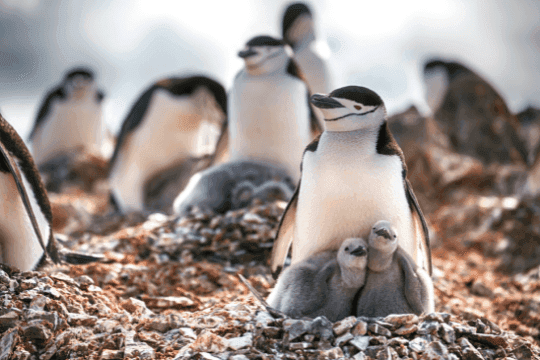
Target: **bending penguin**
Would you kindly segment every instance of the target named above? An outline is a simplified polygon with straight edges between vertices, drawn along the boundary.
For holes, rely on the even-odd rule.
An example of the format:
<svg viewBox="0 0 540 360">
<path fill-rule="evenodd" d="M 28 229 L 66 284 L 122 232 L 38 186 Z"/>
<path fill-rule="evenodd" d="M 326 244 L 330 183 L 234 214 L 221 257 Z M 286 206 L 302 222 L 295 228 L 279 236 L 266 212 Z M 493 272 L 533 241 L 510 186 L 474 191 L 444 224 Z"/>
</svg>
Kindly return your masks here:
<svg viewBox="0 0 540 360">
<path fill-rule="evenodd" d="M 226 94 L 224 88 L 217 82 L 205 76 L 192 76 L 180 78 L 170 78 L 157 82 L 144 92 L 134 105 L 123 123 L 117 139 L 117 144 L 110 162 L 109 175 L 111 186 L 111 196 L 114 204 L 121 212 L 144 211 L 148 193 L 147 186 L 154 178 L 160 178 L 162 188 L 168 183 L 178 187 L 176 194 L 185 186 L 190 176 L 197 170 L 204 152 L 213 154 L 217 139 L 207 138 L 209 144 L 201 144 L 201 132 L 205 124 L 218 129 L 215 138 L 219 135 L 226 123 L 227 109 Z M 169 176 L 164 183 L 162 177 L 168 172 Z M 153 192 L 160 192 L 154 186 Z"/>
<path fill-rule="evenodd" d="M 289 4 L 284 13 L 282 23 L 282 35 L 285 42 L 292 47 L 294 53 L 293 57 L 299 66 L 305 77 L 308 85 L 312 93 L 328 93 L 332 90 L 330 73 L 325 61 L 316 48 L 316 42 L 315 29 L 312 12 L 308 6 L 301 2 Z M 322 125 L 323 122 L 322 115 L 317 109 L 316 112 Z"/>
<path fill-rule="evenodd" d="M 289 267 L 285 270 L 278 280 L 268 299 L 268 304 L 275 309 L 280 311 L 291 317 L 310 317 L 325 316 L 332 322 L 340 320 L 352 314 L 353 310 L 353 301 L 358 291 L 364 285 L 368 260 L 367 244 L 363 238 L 349 238 L 342 243 L 338 251 L 328 251 L 316 254 L 305 260 Z"/>
<path fill-rule="evenodd" d="M 218 144 L 216 152 L 216 157 L 223 157 L 222 152 L 228 150 L 229 162 L 208 169 L 193 176 L 184 190 L 176 199 L 173 206 L 175 213 L 181 215 L 195 206 L 221 212 L 231 208 L 231 191 L 243 181 L 250 180 L 258 187 L 266 180 L 288 181 L 291 177 L 294 185 L 300 176 L 298 165 L 304 148 L 319 131 L 320 127 L 309 103 L 309 91 L 295 62 L 288 54 L 287 47 L 283 41 L 267 36 L 257 36 L 248 41 L 244 50 L 240 51 L 238 55 L 245 60 L 245 68 L 239 72 L 235 79 L 228 98 L 229 110 L 227 127 Z"/>
<path fill-rule="evenodd" d="M 487 82 L 481 77 L 460 63 L 443 61 L 438 59 L 433 59 L 424 65 L 424 79 L 426 87 L 426 99 L 438 126 L 448 137 L 449 142 L 454 151 L 478 158 L 487 164 L 495 162 L 500 163 L 530 163 L 525 142 L 519 136 L 517 118 L 511 114 L 500 94 Z"/>
<path fill-rule="evenodd" d="M 74 68 L 65 75 L 62 84 L 49 92 L 42 103 L 29 138 L 32 148 L 34 159 L 38 167 L 58 156 L 74 151 L 82 151 L 101 156 L 105 132 L 102 116 L 102 103 L 104 96 L 103 92 L 97 88 L 92 71 L 86 68 Z"/>
<path fill-rule="evenodd" d="M 0 195 L 2 207 L 0 217 L 0 262 L 17 268 L 22 271 L 32 270 L 44 263 L 47 256 L 55 263 L 65 260 L 72 263 L 79 264 L 99 260 L 99 258 L 83 254 L 60 252 L 57 246 L 52 230 L 52 212 L 48 197 L 33 158 L 21 138 L 9 123 L 0 114 Z"/>
<path fill-rule="evenodd" d="M 422 269 L 417 267 L 414 261 L 399 247 L 397 234 L 388 221 L 379 221 L 373 225 L 369 238 L 367 273 L 364 287 L 360 291 L 356 306 L 356 316 L 379 317 L 384 317 L 391 314 L 402 314 L 413 313 L 419 315 L 423 313 L 429 313 L 434 311 L 434 301 L 433 286 L 430 276 Z"/>
<path fill-rule="evenodd" d="M 295 192 L 281 219 L 271 256 L 271 269 L 275 277 L 280 272 L 291 246 L 292 250 L 291 264 L 295 264 L 321 251 L 337 250 L 343 240 L 349 237 L 368 237 L 372 224 L 382 219 L 389 221 L 395 226 L 400 236 L 400 245 L 420 266 L 426 268 L 431 275 L 431 257 L 427 225 L 411 186 L 407 178 L 407 170 L 403 154 L 388 128 L 384 103 L 377 93 L 364 87 L 348 86 L 333 91 L 328 95 L 313 94 L 311 102 L 323 111 L 325 122 L 325 131 L 305 149 L 301 166 L 302 175 Z"/>
</svg>

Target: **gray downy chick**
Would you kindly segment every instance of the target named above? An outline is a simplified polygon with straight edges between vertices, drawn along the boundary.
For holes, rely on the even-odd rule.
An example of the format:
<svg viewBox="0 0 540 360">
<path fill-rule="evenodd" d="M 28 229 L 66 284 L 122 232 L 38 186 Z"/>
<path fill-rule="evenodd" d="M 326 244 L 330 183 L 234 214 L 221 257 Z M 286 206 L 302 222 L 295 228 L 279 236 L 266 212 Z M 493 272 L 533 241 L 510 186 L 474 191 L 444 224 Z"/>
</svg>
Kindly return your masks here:
<svg viewBox="0 0 540 360">
<path fill-rule="evenodd" d="M 392 314 L 399 314 L 412 313 L 417 314 L 434 312 L 434 306 L 433 285 L 430 277 L 425 270 L 417 266 L 410 256 L 398 245 L 398 237 L 395 230 L 388 221 L 378 221 L 372 228 L 368 241 L 369 245 L 368 250 L 369 254 L 367 275 L 365 285 L 360 292 L 356 310 L 356 316 L 382 317 Z"/>
<path fill-rule="evenodd" d="M 268 298 L 269 305 L 293 318 L 325 316 L 331 321 L 337 321 L 351 315 L 353 308 L 353 303 L 355 295 L 364 284 L 367 264 L 367 244 L 363 238 L 348 238 L 343 242 L 338 251 L 330 251 L 318 253 L 305 260 L 286 269 L 278 280 L 276 286 Z"/>
</svg>

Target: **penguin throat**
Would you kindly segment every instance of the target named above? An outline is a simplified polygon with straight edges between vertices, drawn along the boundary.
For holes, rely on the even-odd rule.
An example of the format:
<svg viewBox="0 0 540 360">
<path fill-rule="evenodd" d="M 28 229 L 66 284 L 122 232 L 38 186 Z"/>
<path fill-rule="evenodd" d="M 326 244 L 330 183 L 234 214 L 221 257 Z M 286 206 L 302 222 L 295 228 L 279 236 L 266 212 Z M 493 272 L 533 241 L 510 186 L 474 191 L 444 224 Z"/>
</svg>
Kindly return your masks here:
<svg viewBox="0 0 540 360">
<path fill-rule="evenodd" d="M 254 76 L 258 76 L 267 75 L 275 73 L 279 71 L 285 71 L 289 61 L 289 58 L 284 49 L 272 56 L 267 58 L 261 63 L 248 66 L 246 64 L 246 70 L 248 74 Z"/>
<path fill-rule="evenodd" d="M 368 267 L 370 271 L 377 272 L 382 272 L 386 270 L 391 266 L 395 252 L 386 250 L 382 251 L 376 248 L 370 246 L 369 248 Z"/>
<path fill-rule="evenodd" d="M 297 51 L 306 47 L 316 39 L 315 34 L 313 20 L 310 15 L 306 14 L 298 18 L 287 32 L 287 39 L 292 45 L 295 51 Z"/>
<path fill-rule="evenodd" d="M 365 281 L 365 273 L 364 268 L 353 266 L 344 266 L 340 264 L 339 268 L 341 273 L 342 285 L 348 288 L 352 288 L 356 289 L 363 285 Z"/>
</svg>

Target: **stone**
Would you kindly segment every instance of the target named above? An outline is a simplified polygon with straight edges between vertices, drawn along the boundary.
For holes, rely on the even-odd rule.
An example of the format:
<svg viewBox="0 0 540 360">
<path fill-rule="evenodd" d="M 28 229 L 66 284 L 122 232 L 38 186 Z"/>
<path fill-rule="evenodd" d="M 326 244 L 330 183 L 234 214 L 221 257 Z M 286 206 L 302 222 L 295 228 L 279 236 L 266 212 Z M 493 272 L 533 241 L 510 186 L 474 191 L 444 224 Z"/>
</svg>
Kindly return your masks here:
<svg viewBox="0 0 540 360">
<path fill-rule="evenodd" d="M 370 336 L 356 336 L 351 340 L 348 342 L 359 350 L 364 351 L 362 350 L 366 350 L 369 345 L 370 341 Z"/>
<path fill-rule="evenodd" d="M 233 355 L 229 357 L 229 360 L 249 360 L 249 358 L 247 356 L 240 354 L 236 355 Z"/>
<path fill-rule="evenodd" d="M 418 337 L 410 341 L 408 345 L 411 350 L 417 352 L 423 352 L 426 347 L 428 342 L 427 341 L 427 340 L 421 337 Z"/>
<path fill-rule="evenodd" d="M 453 328 L 449 325 L 444 323 L 440 325 L 439 332 L 439 336 L 445 341 L 450 344 L 454 343 L 456 339 L 455 332 Z"/>
<path fill-rule="evenodd" d="M 527 345 L 523 344 L 522 345 L 514 349 L 512 352 L 518 360 L 528 360 L 533 359 L 533 354 L 529 347 Z"/>
<path fill-rule="evenodd" d="M 67 320 L 70 325 L 75 326 L 80 326 L 78 325 L 87 326 L 94 326 L 96 323 L 98 319 L 96 316 L 94 316 L 86 314 L 69 313 L 68 315 L 68 319 Z"/>
<path fill-rule="evenodd" d="M 339 347 L 336 347 L 325 350 L 321 350 L 319 354 L 321 358 L 332 359 L 336 359 L 343 358 L 344 356 L 342 349 Z"/>
<path fill-rule="evenodd" d="M 378 324 L 374 323 L 368 325 L 368 330 L 374 334 L 380 335 L 388 337 L 391 337 L 392 333 L 386 328 Z"/>
<path fill-rule="evenodd" d="M 194 306 L 195 302 L 187 297 L 176 297 L 170 296 L 168 297 L 144 297 L 145 302 L 149 307 L 162 309 L 165 308 L 182 308 Z"/>
<path fill-rule="evenodd" d="M 424 351 L 424 353 L 422 357 L 423 360 L 442 360 L 447 358 L 448 356 L 448 349 L 439 341 L 433 341 L 427 345 Z"/>
<path fill-rule="evenodd" d="M 459 345 L 460 345 L 462 349 L 463 359 L 468 360 L 484 360 L 484 358 L 478 350 L 465 338 L 461 338 L 459 341 Z"/>
<path fill-rule="evenodd" d="M 328 341 L 334 338 L 333 333 L 333 329 L 332 324 L 326 317 L 322 316 L 316 318 L 310 322 L 309 327 L 309 333 L 310 333 L 318 337 L 324 341 Z"/>
<path fill-rule="evenodd" d="M 45 326 L 42 320 L 35 320 L 28 323 L 30 324 L 22 328 L 22 335 L 26 338 L 30 339 L 34 341 L 46 341 L 52 336 L 52 332 Z"/>
<path fill-rule="evenodd" d="M 467 337 L 470 339 L 483 344 L 497 348 L 497 347 L 501 347 L 506 348 L 508 345 L 508 343 L 504 336 L 492 334 L 472 334 Z"/>
<path fill-rule="evenodd" d="M 16 344 L 18 335 L 18 329 L 12 329 L 5 332 L 0 339 L 0 360 L 7 360 L 9 359 L 13 349 Z"/>
<path fill-rule="evenodd" d="M 289 340 L 293 340 L 296 339 L 310 330 L 310 325 L 308 321 L 302 320 L 287 319 L 283 323 L 283 328 L 289 335 Z"/>
<path fill-rule="evenodd" d="M 354 355 L 353 359 L 356 360 L 366 360 L 366 356 L 364 352 L 362 351 L 358 352 L 358 353 Z"/>
<path fill-rule="evenodd" d="M 408 325 L 416 324 L 420 321 L 419 320 L 418 316 L 414 314 L 392 314 L 394 315 L 389 315 L 384 318 L 384 322 L 388 323 L 393 325 L 394 328 L 403 327 L 401 326 Z"/>
<path fill-rule="evenodd" d="M 102 351 L 101 358 L 101 359 L 106 360 L 124 359 L 124 351 L 122 350 L 117 350 L 105 349 Z"/>
<path fill-rule="evenodd" d="M 366 334 L 368 328 L 367 323 L 361 320 L 359 320 L 356 325 L 352 328 L 351 333 L 355 336 L 362 336 Z"/>
<path fill-rule="evenodd" d="M 304 350 L 309 348 L 313 345 L 311 343 L 307 342 L 295 342 L 289 344 L 289 350 L 293 350 L 291 351 L 298 350 Z"/>
<path fill-rule="evenodd" d="M 336 336 L 340 336 L 342 335 L 349 330 L 355 325 L 357 321 L 356 317 L 352 316 L 350 316 L 340 321 L 336 322 L 333 327 L 333 330 Z"/>
<path fill-rule="evenodd" d="M 394 331 L 397 335 L 403 336 L 404 335 L 409 335 L 414 333 L 418 330 L 418 326 L 416 324 L 412 324 L 414 325 L 406 326 L 402 327 Z"/>
<path fill-rule="evenodd" d="M 2 332 L 6 330 L 15 326 L 16 326 L 19 316 L 16 312 L 12 311 L 0 316 L 0 332 Z"/>
<path fill-rule="evenodd" d="M 209 331 L 203 331 L 197 338 L 190 346 L 192 350 L 200 352 L 219 353 L 226 352 L 228 345 L 228 340 Z"/>
<path fill-rule="evenodd" d="M 350 333 L 345 333 L 345 334 L 339 337 L 335 340 L 335 345 L 337 346 L 341 346 L 347 343 L 352 339 L 355 337 Z"/>
<path fill-rule="evenodd" d="M 253 338 L 251 334 L 247 333 L 245 335 L 241 337 L 237 337 L 228 339 L 228 347 L 233 350 L 238 350 L 253 346 Z"/>
<path fill-rule="evenodd" d="M 390 347 L 385 347 L 384 349 L 380 350 L 377 354 L 376 359 L 379 360 L 389 360 L 396 359 L 399 357 L 398 356 L 394 349 Z"/>
</svg>

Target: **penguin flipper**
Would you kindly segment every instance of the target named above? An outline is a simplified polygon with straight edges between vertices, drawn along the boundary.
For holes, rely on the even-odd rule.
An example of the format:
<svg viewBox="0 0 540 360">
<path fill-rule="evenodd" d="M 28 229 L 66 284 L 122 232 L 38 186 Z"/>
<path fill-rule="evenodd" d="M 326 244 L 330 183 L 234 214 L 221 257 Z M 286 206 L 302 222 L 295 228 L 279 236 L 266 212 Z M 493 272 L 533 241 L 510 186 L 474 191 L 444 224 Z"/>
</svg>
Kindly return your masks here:
<svg viewBox="0 0 540 360">
<path fill-rule="evenodd" d="M 424 254 L 426 258 L 427 272 L 432 276 L 432 260 L 430 244 L 429 236 L 429 232 L 425 218 L 417 199 L 414 193 L 411 185 L 408 179 L 404 178 L 405 185 L 407 198 L 412 209 L 413 220 L 421 223 L 423 235 L 422 240 L 422 249 L 424 250 Z"/>
<path fill-rule="evenodd" d="M 281 271 L 293 240 L 297 205 L 300 186 L 300 180 L 293 196 L 289 202 L 280 221 L 278 228 L 271 255 L 270 261 L 272 276 L 276 279 Z"/>
<path fill-rule="evenodd" d="M 26 211 L 38 240 L 45 254 L 49 254 L 43 240 L 41 232 L 38 225 L 37 219 L 31 206 L 28 194 L 25 187 L 20 173 L 19 168 L 7 150 L 2 142 L 0 142 L 0 151 L 5 160 L 10 172 L 14 178 L 19 194 L 24 205 Z"/>
<path fill-rule="evenodd" d="M 60 256 L 61 260 L 67 263 L 75 265 L 82 265 L 91 263 L 96 262 L 102 262 L 105 258 L 100 255 L 94 255 L 86 254 L 70 251 L 60 250 Z"/>
</svg>

